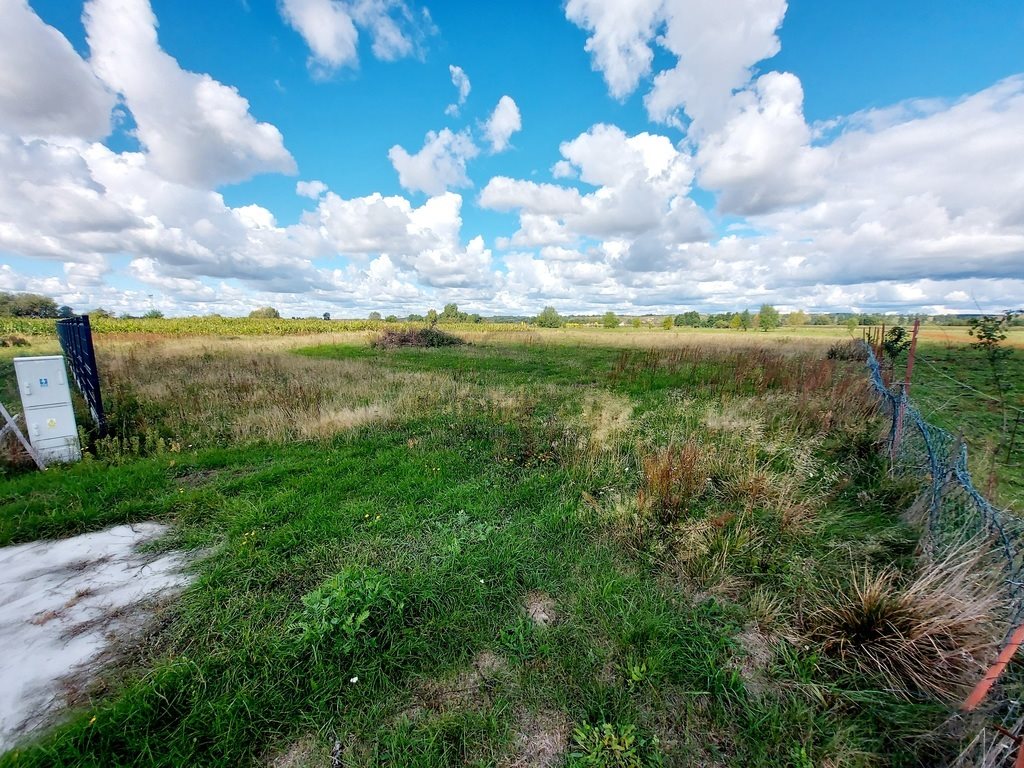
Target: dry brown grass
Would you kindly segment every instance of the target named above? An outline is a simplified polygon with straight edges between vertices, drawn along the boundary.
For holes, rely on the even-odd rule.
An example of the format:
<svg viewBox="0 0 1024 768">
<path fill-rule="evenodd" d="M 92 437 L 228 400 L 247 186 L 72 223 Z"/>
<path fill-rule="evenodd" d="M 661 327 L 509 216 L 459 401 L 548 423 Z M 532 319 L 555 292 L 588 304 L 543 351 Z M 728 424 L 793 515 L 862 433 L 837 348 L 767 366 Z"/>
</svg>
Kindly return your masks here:
<svg viewBox="0 0 1024 768">
<path fill-rule="evenodd" d="M 942 560 L 923 563 L 914 579 L 904 582 L 894 570 L 856 572 L 848 587 L 820 591 L 818 605 L 806 618 L 808 636 L 824 653 L 861 672 L 881 676 L 895 690 L 908 695 L 922 690 L 950 703 L 959 700 L 980 678 L 995 652 L 999 635 L 995 613 L 999 604 L 998 586 L 988 573 L 976 547 L 956 551 Z"/>
<path fill-rule="evenodd" d="M 622 438 L 630 429 L 633 403 L 626 397 L 608 392 L 587 393 L 584 398 L 577 423 L 586 436 L 591 447 L 598 450 L 606 449 Z"/>
<path fill-rule="evenodd" d="M 451 402 L 457 397 L 451 376 L 372 369 L 366 362 L 320 360 L 285 353 L 309 340 L 285 338 L 264 340 L 180 339 L 143 344 L 122 342 L 108 345 L 100 352 L 105 390 L 112 393 L 116 408 L 110 415 L 116 426 L 123 420 L 122 432 L 155 433 L 180 440 L 185 448 L 256 440 L 277 441 L 329 438 L 336 433 L 374 422 L 384 422 L 415 412 L 419 407 Z"/>
<path fill-rule="evenodd" d="M 107 414 L 116 434 L 127 437 L 100 455 L 132 452 L 127 435 L 137 435 L 144 451 L 157 435 L 176 442 L 182 449 L 258 441 L 279 442 L 328 439 L 341 432 L 372 424 L 391 423 L 437 411 L 461 415 L 485 411 L 501 421 L 513 422 L 532 412 L 540 400 L 554 394 L 540 381 L 529 388 L 476 385 L 447 372 L 403 371 L 381 366 L 369 361 L 322 359 L 289 354 L 291 350 L 317 342 L 369 343 L 370 333 L 351 333 L 330 337 L 151 339 L 142 342 L 105 339 L 99 352 L 104 391 L 116 406 Z M 610 440 L 619 424 L 613 417 L 611 424 L 595 424 L 600 439 Z M 577 423 L 580 432 L 592 434 L 589 426 Z"/>
</svg>

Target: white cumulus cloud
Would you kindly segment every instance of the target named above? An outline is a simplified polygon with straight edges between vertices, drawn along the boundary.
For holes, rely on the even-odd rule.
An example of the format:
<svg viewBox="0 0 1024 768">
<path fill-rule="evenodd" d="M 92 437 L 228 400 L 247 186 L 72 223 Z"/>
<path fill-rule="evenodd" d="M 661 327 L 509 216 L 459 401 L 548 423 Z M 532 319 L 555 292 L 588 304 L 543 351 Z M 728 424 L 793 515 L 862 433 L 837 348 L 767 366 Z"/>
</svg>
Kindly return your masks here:
<svg viewBox="0 0 1024 768">
<path fill-rule="evenodd" d="M 521 116 L 516 102 L 509 95 L 505 95 L 500 98 L 493 112 L 484 125 L 484 134 L 491 147 L 492 151 L 496 153 L 501 152 L 508 148 L 511 136 L 522 128 Z"/>
<path fill-rule="evenodd" d="M 316 77 L 326 77 L 344 67 L 356 67 L 359 60 L 359 29 L 367 31 L 372 40 L 371 50 L 377 59 L 391 61 L 414 55 L 418 39 L 434 29 L 426 13 L 417 18 L 406 4 L 400 0 L 279 0 L 279 8 L 282 18 L 301 35 L 310 49 L 309 67 Z"/>
<path fill-rule="evenodd" d="M 492 178 L 481 192 L 480 203 L 485 208 L 520 211 L 520 227 L 508 242 L 517 247 L 543 246 L 577 243 L 584 239 L 610 239 L 629 244 L 638 240 L 637 249 L 645 248 L 645 257 L 635 259 L 634 266 L 649 266 L 668 257 L 670 249 L 676 245 L 709 236 L 710 230 L 705 216 L 688 195 L 693 177 L 693 165 L 690 157 L 676 148 L 667 137 L 645 133 L 628 136 L 616 126 L 599 124 L 560 147 L 567 168 L 584 182 L 597 187 L 595 191 L 584 194 L 576 188 L 501 177 Z"/>
<path fill-rule="evenodd" d="M 471 90 L 471 83 L 469 77 L 462 68 L 456 65 L 449 65 L 449 69 L 452 83 L 457 90 L 457 101 L 447 106 L 444 113 L 451 116 L 458 116 L 462 107 L 465 103 Z"/>
<path fill-rule="evenodd" d="M 652 85 L 644 99 L 649 116 L 657 122 L 678 122 L 677 111 L 681 106 L 700 130 L 714 130 L 726 116 L 731 92 L 747 84 L 754 64 L 777 53 L 781 47 L 776 33 L 786 12 L 787 0 L 734 0 L 725 4 L 719 0 L 569 0 L 565 8 L 566 18 L 591 33 L 584 47 L 591 53 L 594 67 L 602 73 L 613 96 L 621 99 L 635 91 L 643 78 L 650 75 L 654 56 L 652 45 L 658 45 L 675 60 L 675 65 L 655 73 Z"/>
<path fill-rule="evenodd" d="M 411 191 L 420 191 L 436 196 L 451 187 L 471 186 L 466 170 L 467 161 L 477 156 L 480 152 L 467 129 L 456 133 L 446 128 L 438 132 L 431 131 L 426 135 L 423 147 L 416 154 L 411 154 L 397 144 L 389 150 L 388 156 L 399 177 L 402 187 Z"/>
<path fill-rule="evenodd" d="M 249 113 L 249 102 L 233 87 L 222 84 L 207 75 L 185 71 L 158 45 L 157 22 L 148 0 L 91 0 L 85 5 L 84 18 L 94 69 L 109 87 L 122 95 L 136 122 L 138 139 L 146 149 L 152 169 L 171 180 L 203 188 L 241 181 L 263 172 L 295 173 L 296 167 L 277 127 L 258 121 Z"/>
<path fill-rule="evenodd" d="M 309 181 L 299 181 L 296 185 L 296 194 L 300 196 L 316 200 L 328 189 L 327 185 L 323 182 L 318 180 L 313 180 Z"/>
<path fill-rule="evenodd" d="M 60 135 L 91 139 L 103 139 L 110 131 L 110 119 L 115 97 L 103 84 L 60 32 L 42 21 L 23 0 L 0 0 L 0 130 L 20 135 Z"/>
</svg>

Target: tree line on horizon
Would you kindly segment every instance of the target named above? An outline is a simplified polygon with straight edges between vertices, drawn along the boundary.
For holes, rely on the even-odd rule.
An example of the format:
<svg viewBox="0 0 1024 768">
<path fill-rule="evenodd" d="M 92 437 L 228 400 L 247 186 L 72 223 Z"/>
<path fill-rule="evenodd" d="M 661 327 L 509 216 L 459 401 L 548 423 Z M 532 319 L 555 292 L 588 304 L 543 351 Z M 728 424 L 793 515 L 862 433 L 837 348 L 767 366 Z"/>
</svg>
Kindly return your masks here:
<svg viewBox="0 0 1024 768">
<path fill-rule="evenodd" d="M 563 327 L 568 324 L 599 326 L 613 328 L 622 326 L 643 327 L 647 326 L 709 328 L 744 330 L 770 330 L 778 327 L 823 326 L 846 325 L 851 327 L 880 325 L 888 323 L 908 324 L 918 317 L 924 322 L 939 325 L 969 325 L 972 320 L 983 317 L 983 313 L 931 315 L 917 314 L 844 313 L 812 313 L 801 310 L 782 314 L 771 304 L 763 304 L 755 313 L 749 310 L 715 313 L 703 313 L 693 310 L 671 315 L 637 315 L 619 314 L 609 310 L 603 314 L 560 314 L 554 306 L 548 306 L 535 316 L 525 315 L 502 315 L 488 316 L 460 311 L 456 303 L 447 303 L 440 312 L 432 308 L 423 314 L 412 313 L 401 316 L 373 311 L 367 316 L 370 321 L 427 323 L 431 325 L 461 323 L 529 323 L 542 327 Z M 12 317 L 56 319 L 78 315 L 71 306 L 60 305 L 52 298 L 34 293 L 0 291 L 0 317 Z M 248 314 L 249 318 L 282 319 L 280 311 L 272 306 L 255 308 Z M 118 316 L 125 319 L 160 319 L 165 313 L 152 308 L 139 314 L 123 313 Z M 81 313 L 95 317 L 114 318 L 115 314 L 100 307 Z M 1024 319 L 1016 315 L 1010 324 L 1014 326 L 1024 326 Z M 331 320 L 331 313 L 325 312 L 313 319 Z M 206 316 L 221 317 L 216 313 Z"/>
</svg>

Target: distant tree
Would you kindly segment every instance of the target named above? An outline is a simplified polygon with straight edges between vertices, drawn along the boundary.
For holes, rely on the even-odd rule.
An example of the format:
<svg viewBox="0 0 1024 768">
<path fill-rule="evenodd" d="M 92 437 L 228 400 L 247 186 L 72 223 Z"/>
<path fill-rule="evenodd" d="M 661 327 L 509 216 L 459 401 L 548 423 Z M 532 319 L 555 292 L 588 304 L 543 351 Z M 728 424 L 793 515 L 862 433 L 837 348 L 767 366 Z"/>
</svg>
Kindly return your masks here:
<svg viewBox="0 0 1024 768">
<path fill-rule="evenodd" d="M 58 318 L 58 307 L 53 299 L 39 294 L 29 293 L 18 293 L 0 292 L 0 316 L 47 318 Z"/>
<path fill-rule="evenodd" d="M 368 318 L 371 321 L 379 321 L 383 318 L 379 311 L 373 311 L 369 313 Z"/>
<path fill-rule="evenodd" d="M 276 319 L 280 319 L 281 316 L 279 311 L 275 308 L 270 306 L 265 306 L 252 311 L 248 314 L 250 318 Z"/>
<path fill-rule="evenodd" d="M 760 309 L 758 323 L 762 331 L 766 332 L 778 327 L 780 323 L 779 313 L 775 307 L 769 304 L 763 304 Z"/>
<path fill-rule="evenodd" d="M 631 327 L 636 328 L 641 328 L 643 325 L 643 320 L 639 317 L 635 317 L 630 320 Z"/>
<path fill-rule="evenodd" d="M 786 317 L 786 325 L 796 327 L 802 326 L 807 324 L 809 319 L 806 313 L 801 310 L 797 310 L 788 314 Z"/>
<path fill-rule="evenodd" d="M 331 317 L 330 313 L 328 312 L 324 312 L 321 318 L 325 321 L 330 321 Z"/>
<path fill-rule="evenodd" d="M 161 319 L 164 317 L 164 313 L 159 310 L 154 308 L 149 310 L 141 316 L 144 318 L 149 319 Z"/>
<path fill-rule="evenodd" d="M 564 321 L 555 308 L 551 306 L 546 306 L 538 315 L 535 319 L 535 324 L 540 327 L 552 328 L 563 327 Z"/>
<path fill-rule="evenodd" d="M 392 314 L 389 315 L 385 317 L 385 321 L 391 323 L 400 321 L 399 320 L 399 319 L 396 315 Z"/>
<path fill-rule="evenodd" d="M 731 316 L 728 322 L 728 327 L 735 330 L 739 330 L 743 327 L 740 313 L 736 313 Z"/>
<path fill-rule="evenodd" d="M 70 318 L 74 316 L 74 312 L 73 308 L 67 305 L 63 305 L 58 308 L 58 317 L 62 319 Z"/>
<path fill-rule="evenodd" d="M 744 309 L 738 316 L 739 318 L 740 327 L 745 331 L 749 330 L 753 324 L 753 319 L 748 309 Z"/>
<path fill-rule="evenodd" d="M 811 324 L 817 326 L 823 326 L 834 325 L 836 321 L 835 317 L 830 314 L 814 314 L 811 318 Z"/>
<path fill-rule="evenodd" d="M 612 311 L 607 311 L 602 318 L 602 325 L 606 328 L 616 328 L 620 326 L 620 321 L 617 315 Z"/>
<path fill-rule="evenodd" d="M 112 312 L 105 309 L 101 307 L 98 307 L 86 313 L 91 316 L 97 318 L 111 318 L 114 316 Z"/>
<path fill-rule="evenodd" d="M 439 316 L 438 313 L 435 309 L 430 309 L 427 313 L 426 318 L 427 322 L 432 326 L 437 325 Z"/>
<path fill-rule="evenodd" d="M 857 316 L 851 316 L 844 322 L 849 332 L 855 331 L 859 324 Z"/>
<path fill-rule="evenodd" d="M 676 315 L 674 319 L 674 324 L 677 326 L 682 326 L 695 327 L 701 325 L 701 317 L 699 312 L 693 311 L 688 311 L 684 313 Z"/>
<path fill-rule="evenodd" d="M 673 327 L 674 323 L 673 317 L 669 316 L 662 319 L 662 326 L 665 330 L 669 330 Z"/>
<path fill-rule="evenodd" d="M 479 316 L 466 313 L 459 310 L 457 304 L 453 303 L 449 303 L 445 305 L 443 310 L 439 316 L 439 321 L 444 323 L 467 322 L 480 322 Z"/>
<path fill-rule="evenodd" d="M 409 322 L 422 322 L 425 320 L 424 316 L 418 314 L 412 313 L 407 316 L 406 320 Z"/>
</svg>

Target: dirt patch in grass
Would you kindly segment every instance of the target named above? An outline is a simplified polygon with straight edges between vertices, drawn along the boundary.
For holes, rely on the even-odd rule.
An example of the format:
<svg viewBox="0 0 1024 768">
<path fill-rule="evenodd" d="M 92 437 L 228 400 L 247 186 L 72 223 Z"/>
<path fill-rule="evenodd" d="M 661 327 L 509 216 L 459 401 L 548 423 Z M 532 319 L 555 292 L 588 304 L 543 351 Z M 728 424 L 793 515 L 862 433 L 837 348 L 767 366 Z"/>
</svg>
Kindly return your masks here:
<svg viewBox="0 0 1024 768">
<path fill-rule="evenodd" d="M 564 755 L 568 748 L 570 725 L 564 713 L 544 710 L 539 712 L 524 712 L 519 715 L 516 730 L 516 738 L 512 754 L 498 764 L 502 768 L 545 768 L 562 764 Z"/>
<path fill-rule="evenodd" d="M 266 768 L 328 768 L 332 763 L 332 757 L 330 751 L 313 735 L 304 735 L 284 750 L 271 755 L 265 762 Z"/>
<path fill-rule="evenodd" d="M 665 766 L 698 766 L 702 768 L 723 768 L 734 763 L 729 758 L 734 755 L 735 747 L 728 735 L 713 724 L 709 710 L 709 697 L 681 693 L 675 690 L 665 692 L 663 706 L 650 712 L 651 729 L 658 740 L 659 749 L 665 760 Z"/>
<path fill-rule="evenodd" d="M 235 469 L 217 468 L 197 469 L 183 469 L 181 474 L 175 476 L 174 481 L 180 488 L 197 488 L 222 479 L 239 479 L 251 473 Z"/>
<path fill-rule="evenodd" d="M 176 477 L 176 481 L 179 486 L 193 488 L 201 486 L 213 481 L 219 476 L 222 470 L 214 469 L 205 469 L 192 471 Z"/>
<path fill-rule="evenodd" d="M 474 709 L 489 705 L 490 700 L 488 691 L 491 685 L 509 672 L 509 661 L 504 657 L 489 651 L 482 651 L 475 656 L 468 667 L 445 679 L 425 681 L 418 687 L 414 704 L 402 711 L 402 716 L 411 719 L 416 719 L 427 712 L 437 713 L 455 709 Z"/>
<path fill-rule="evenodd" d="M 535 590 L 528 593 L 524 599 L 524 608 L 529 619 L 539 627 L 547 627 L 559 620 L 555 601 L 547 593 Z"/>
<path fill-rule="evenodd" d="M 760 697 L 765 691 L 768 684 L 767 673 L 772 663 L 774 656 L 774 650 L 771 638 L 755 627 L 749 627 L 735 637 L 741 649 L 741 655 L 733 661 L 744 683 L 745 688 L 749 694 L 755 697 Z"/>
</svg>

